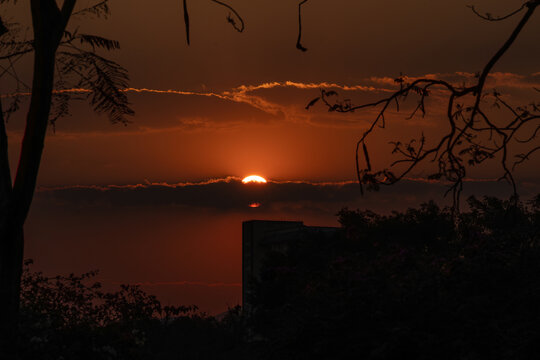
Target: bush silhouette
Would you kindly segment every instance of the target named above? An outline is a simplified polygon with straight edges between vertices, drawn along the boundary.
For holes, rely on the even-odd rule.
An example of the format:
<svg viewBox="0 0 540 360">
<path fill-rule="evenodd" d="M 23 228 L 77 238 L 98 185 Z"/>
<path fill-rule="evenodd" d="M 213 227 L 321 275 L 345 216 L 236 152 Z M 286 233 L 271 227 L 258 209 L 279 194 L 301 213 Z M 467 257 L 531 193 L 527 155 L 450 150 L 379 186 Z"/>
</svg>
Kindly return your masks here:
<svg viewBox="0 0 540 360">
<path fill-rule="evenodd" d="M 196 307 L 165 307 L 154 297 L 145 293 L 138 287 L 125 285 L 115 292 L 105 292 L 94 280 L 95 273 L 49 278 L 29 270 L 30 262 L 26 263 L 23 281 L 20 353 L 23 359 L 307 359 L 315 358 L 338 359 L 358 358 L 367 359 L 528 359 L 540 350 L 540 309 L 540 196 L 527 204 L 490 198 L 469 198 L 469 211 L 460 215 L 457 222 L 451 209 L 442 209 L 432 202 L 418 208 L 386 215 L 343 209 L 338 215 L 343 229 L 331 239 L 315 234 L 300 237 L 291 243 L 287 250 L 270 253 L 267 257 L 253 298 L 254 312 L 246 319 L 239 308 L 232 309 L 220 320 L 197 312 Z"/>
<path fill-rule="evenodd" d="M 41 273 L 30 271 L 31 260 L 26 262 L 23 276 L 21 298 L 21 336 L 19 350 L 22 359 L 99 359 L 196 359 L 225 359 L 237 350 L 236 344 L 242 337 L 239 326 L 239 309 L 233 309 L 220 321 L 205 314 L 198 313 L 196 306 L 164 306 L 153 296 L 147 294 L 137 286 L 122 285 L 117 292 L 104 292 L 100 283 L 92 280 L 98 272 L 91 272 L 77 276 L 73 274 L 48 278 Z"/>
<path fill-rule="evenodd" d="M 424 204 L 419 208 L 384 216 L 367 211 L 342 210 L 338 215 L 344 232 L 331 241 L 305 238 L 293 243 L 287 253 L 274 253 L 268 256 L 254 300 L 258 307 L 252 320 L 255 332 L 272 344 L 275 358 L 292 359 L 360 357 L 366 359 L 493 359 L 526 358 L 538 351 L 540 332 L 538 303 L 540 299 L 540 210 L 538 198 L 526 206 L 492 198 L 481 200 L 470 198 L 470 211 L 462 214 L 456 226 L 450 209 L 441 209 L 433 203 Z"/>
</svg>

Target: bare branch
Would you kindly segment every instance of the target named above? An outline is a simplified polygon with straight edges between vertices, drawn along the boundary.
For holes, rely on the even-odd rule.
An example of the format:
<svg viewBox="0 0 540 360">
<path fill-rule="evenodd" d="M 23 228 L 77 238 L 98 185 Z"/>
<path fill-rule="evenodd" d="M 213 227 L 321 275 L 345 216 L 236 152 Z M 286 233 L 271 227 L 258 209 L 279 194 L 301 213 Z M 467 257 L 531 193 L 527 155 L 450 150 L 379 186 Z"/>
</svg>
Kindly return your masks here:
<svg viewBox="0 0 540 360">
<path fill-rule="evenodd" d="M 5 60 L 9 59 L 32 52 L 34 50 L 32 49 L 25 49 L 27 50 L 23 50 L 9 54 L 4 56 L 0 56 L 0 60 Z"/>
<path fill-rule="evenodd" d="M 537 1 L 530 1 L 525 4 L 528 8 L 528 9 L 508 39 L 490 60 L 484 68 L 479 78 L 475 91 L 477 95 L 476 101 L 474 105 L 473 112 L 471 116 L 471 122 L 474 121 L 475 114 L 478 109 L 486 80 L 488 75 L 494 66 L 513 44 L 518 36 L 525 26 L 536 9 L 540 5 L 540 1 L 536 0 Z"/>
<path fill-rule="evenodd" d="M 245 28 L 245 24 L 243 19 L 237 11 L 233 7 L 222 1 L 216 0 L 209 0 L 226 8 L 231 11 L 227 17 L 227 22 L 231 24 L 234 29 L 239 32 L 243 32 Z M 189 13 L 187 7 L 187 0 L 183 0 L 183 13 L 186 35 L 186 40 L 189 47 L 190 44 L 190 24 Z"/>
<path fill-rule="evenodd" d="M 189 47 L 190 44 L 190 32 L 189 15 L 187 7 L 187 0 L 183 0 L 183 12 L 184 20 L 186 35 L 186 40 Z"/>
<path fill-rule="evenodd" d="M 392 185 L 403 179 L 422 162 L 428 160 L 436 165 L 437 171 L 427 178 L 433 180 L 445 180 L 451 184 L 446 194 L 452 193 L 455 212 L 459 207 L 459 198 L 467 172 L 467 168 L 481 164 L 488 160 L 498 158 L 503 172 L 501 179 L 507 180 L 512 186 L 516 198 L 517 193 L 516 184 L 512 171 L 517 165 L 528 159 L 530 155 L 539 150 L 540 146 L 517 156 L 518 160 L 511 169 L 508 164 L 510 151 L 509 147 L 512 142 L 528 142 L 533 140 L 540 131 L 540 103 L 533 102 L 525 106 L 513 106 L 496 91 L 489 93 L 485 91 L 486 80 L 495 65 L 513 44 L 540 4 L 540 0 L 527 1 L 516 13 L 526 8 L 527 10 L 508 38 L 496 53 L 492 56 L 478 76 L 475 84 L 469 86 L 452 84 L 443 80 L 429 78 L 420 78 L 408 83 L 402 74 L 395 81 L 400 88 L 390 95 L 377 101 L 353 106 L 349 100 L 340 100 L 335 91 L 321 90 L 321 96 L 311 101 L 306 108 L 309 108 L 319 101 L 331 112 L 347 113 L 362 109 L 377 108 L 378 112 L 358 141 L 356 148 L 356 164 L 357 176 L 362 192 L 364 185 L 371 189 L 377 189 L 382 185 Z M 390 104 L 395 104 L 399 113 L 400 104 L 410 96 L 418 97 L 418 102 L 409 115 L 409 119 L 417 115 L 425 116 L 427 112 L 426 99 L 432 91 L 437 91 L 439 95 L 446 97 L 446 111 L 445 122 L 450 128 L 428 146 L 424 135 L 404 143 L 394 140 L 392 153 L 397 157 L 388 168 L 373 170 L 369 155 L 369 151 L 366 141 L 377 127 L 384 127 L 385 115 Z M 486 98 L 494 98 L 494 106 L 505 109 L 511 117 L 503 121 L 493 121 L 482 108 Z M 525 140 L 519 140 L 518 135 L 525 132 L 529 134 Z M 360 165 L 362 158 L 365 166 Z"/>
<path fill-rule="evenodd" d="M 227 21 L 232 25 L 235 30 L 239 32 L 243 32 L 245 28 L 245 24 L 243 19 L 235 9 L 229 5 L 221 1 L 215 0 L 210 0 L 220 5 L 225 7 L 231 11 L 234 16 L 234 17 L 229 14 L 227 18 Z M 239 21 L 241 25 L 238 25 L 237 21 Z"/>
<path fill-rule="evenodd" d="M 301 42 L 302 38 L 302 6 L 309 0 L 302 0 L 298 5 L 298 27 L 299 25 L 298 36 L 296 46 L 296 48 L 304 52 L 308 49 L 304 47 Z"/>
<path fill-rule="evenodd" d="M 473 5 L 469 5 L 466 7 L 468 7 L 472 10 L 474 14 L 483 19 L 489 21 L 502 21 L 507 19 L 517 14 L 529 5 L 525 2 L 522 6 L 515 10 L 505 15 L 498 17 L 493 17 L 493 15 L 489 13 L 481 14 L 483 13 L 478 12 L 474 6 Z"/>
<path fill-rule="evenodd" d="M 519 154 L 515 156 L 519 159 L 519 160 L 515 162 L 512 169 L 513 169 L 518 165 L 522 164 L 524 161 L 529 160 L 529 157 L 534 153 L 540 150 L 540 146 L 537 146 L 529 151 L 525 154 Z"/>
</svg>

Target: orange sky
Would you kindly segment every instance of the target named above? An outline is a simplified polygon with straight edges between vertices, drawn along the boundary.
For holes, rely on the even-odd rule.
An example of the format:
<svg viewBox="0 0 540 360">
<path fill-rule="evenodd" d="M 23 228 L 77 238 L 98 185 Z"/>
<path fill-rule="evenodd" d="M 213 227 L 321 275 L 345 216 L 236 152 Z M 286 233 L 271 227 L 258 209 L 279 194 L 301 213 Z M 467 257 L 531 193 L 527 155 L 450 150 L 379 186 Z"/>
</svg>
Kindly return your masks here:
<svg viewBox="0 0 540 360">
<path fill-rule="evenodd" d="M 466 6 L 470 1 L 435 2 L 415 1 L 360 2 L 311 0 L 304 7 L 304 44 L 309 50 L 304 53 L 296 50 L 296 2 L 231 1 L 246 20 L 246 31 L 240 35 L 225 22 L 228 11 L 209 1 L 188 1 L 192 19 L 191 46 L 186 45 L 179 0 L 160 1 L 159 6 L 149 6 L 147 1 L 114 0 L 109 20 L 73 18 L 71 28 L 79 26 L 79 32 L 93 33 L 120 40 L 121 50 L 107 54 L 129 69 L 132 87 L 162 90 L 170 89 L 199 93 L 228 94 L 224 98 L 189 95 L 129 93 L 136 114 L 130 126 L 111 125 L 104 116 L 96 116 L 85 104 L 74 104 L 71 117 L 58 120 L 56 132 L 48 137 L 39 182 L 44 185 L 140 182 L 144 180 L 172 182 L 260 172 L 273 179 L 338 180 L 354 178 L 354 143 L 374 114 L 369 111 L 348 115 L 330 115 L 320 106 L 306 112 L 305 105 L 319 93 L 317 85 L 309 89 L 287 86 L 243 92 L 238 87 L 290 81 L 298 84 L 321 83 L 370 87 L 365 90 L 341 92 L 356 103 L 380 97 L 396 87 L 383 79 L 393 79 L 401 72 L 409 75 L 473 73 L 479 70 L 507 35 L 515 21 L 487 23 L 474 16 Z M 493 81 L 517 103 L 537 98 L 533 92 L 517 92 L 518 86 L 540 84 L 538 61 L 540 50 L 536 45 L 540 22 L 533 19 L 512 49 L 494 70 L 505 74 L 505 79 Z M 435 130 L 445 124 L 437 117 L 441 112 L 434 103 L 431 118 L 406 122 L 402 116 L 394 118 L 389 130 L 374 138 L 376 149 L 381 148 L 396 137 L 404 140 L 420 134 L 419 124 Z M 24 111 L 9 123 L 12 160 L 16 163 L 20 133 L 23 128 Z M 475 6 L 495 14 L 514 7 L 519 1 L 486 1 L 474 1 Z M 26 3 L 4 9 L 15 19 L 28 11 Z M 19 73 L 29 84 L 31 72 L 22 59 Z M 89 0 L 83 0 L 81 6 L 94 3 Z M 386 158 L 386 152 L 380 151 L 380 158 Z"/>
<path fill-rule="evenodd" d="M 402 73 L 413 77 L 433 74 L 459 83 L 480 69 L 507 36 L 517 18 L 501 23 L 487 23 L 474 16 L 465 5 L 472 4 L 495 14 L 517 7 L 522 0 L 388 1 L 310 0 L 304 7 L 303 45 L 309 50 L 302 53 L 295 48 L 297 32 L 297 2 L 262 0 L 256 2 L 245 0 L 229 1 L 246 19 L 246 31 L 240 35 L 225 22 L 228 11 L 207 0 L 188 0 L 191 18 L 191 47 L 186 46 L 180 1 L 113 0 L 110 19 L 74 19 L 71 28 L 120 40 L 122 50 L 107 54 L 129 70 L 133 89 L 175 90 L 182 93 L 128 92 L 136 114 L 129 126 L 111 125 L 105 116 L 96 116 L 86 104 L 74 104 L 71 116 L 57 121 L 56 132 L 48 135 L 38 185 L 42 186 L 105 185 L 156 182 L 176 183 L 257 174 L 276 180 L 339 181 L 355 178 L 354 149 L 356 141 L 374 114 L 370 111 L 344 115 L 330 114 L 319 105 L 306 112 L 305 105 L 319 94 L 320 83 L 357 87 L 353 90 L 340 89 L 340 93 L 358 103 L 383 96 L 396 87 L 390 80 Z M 97 266 L 119 281 L 198 281 L 238 283 L 240 221 L 251 215 L 247 212 L 200 213 L 189 229 L 185 217 L 162 204 L 137 210 L 109 207 L 105 210 L 70 204 L 47 212 L 47 200 L 42 199 L 29 216 L 27 248 L 32 256 L 43 253 L 45 267 L 52 272 L 68 271 L 75 264 L 84 271 Z M 518 40 L 494 70 L 488 86 L 495 86 L 516 104 L 539 98 L 530 88 L 540 83 L 538 35 L 540 22 L 537 13 Z M 418 137 L 423 129 L 427 135 L 444 131 L 440 103 L 435 95 L 427 118 L 405 121 L 404 115 L 390 116 L 388 128 L 373 138 L 373 164 L 384 164 L 390 160 L 388 140 Z M 283 213 L 254 213 L 272 218 L 288 216 L 336 225 L 334 214 L 347 203 L 339 202 L 329 212 L 296 213 L 290 209 Z M 11 163 L 16 164 L 25 113 L 24 107 L 8 124 Z M 520 182 L 538 182 L 538 157 L 516 171 Z M 14 6 L 3 6 L 1 14 L 24 23 L 29 18 L 26 1 Z M 86 263 L 81 260 L 94 238 L 115 239 L 120 249 L 98 247 Z M 424 195 L 417 187 L 414 194 L 392 193 L 396 200 L 387 203 L 412 205 Z M 144 252 L 147 261 L 162 267 L 146 276 L 135 272 Z M 477 178 L 497 178 L 501 171 L 490 165 L 470 174 Z M 153 232 L 131 231 L 130 219 L 140 225 L 148 212 Z M 30 58 L 21 60 L 19 75 L 30 84 Z M 66 260 L 70 256 L 53 256 L 59 246 L 69 253 L 80 252 L 75 263 Z M 217 248 L 211 234 L 226 234 L 226 249 Z M 158 253 L 145 252 L 154 237 L 161 239 Z M 14 91 L 8 79 L 0 84 L 0 93 Z M 202 222 L 213 223 L 204 234 L 197 230 Z M 201 266 L 191 266 L 182 255 L 187 253 Z M 430 172 L 422 167 L 412 176 L 421 178 Z M 223 298 L 233 299 L 236 290 L 227 289 Z M 195 300 L 204 301 L 203 291 L 196 292 Z M 354 200 L 348 206 L 359 207 L 364 203 Z M 80 6 L 95 3 L 89 0 L 79 0 Z M 55 244 L 50 252 L 42 252 L 49 244 Z M 159 258 L 165 253 L 179 256 Z M 277 82 L 272 86 L 257 86 Z"/>
</svg>

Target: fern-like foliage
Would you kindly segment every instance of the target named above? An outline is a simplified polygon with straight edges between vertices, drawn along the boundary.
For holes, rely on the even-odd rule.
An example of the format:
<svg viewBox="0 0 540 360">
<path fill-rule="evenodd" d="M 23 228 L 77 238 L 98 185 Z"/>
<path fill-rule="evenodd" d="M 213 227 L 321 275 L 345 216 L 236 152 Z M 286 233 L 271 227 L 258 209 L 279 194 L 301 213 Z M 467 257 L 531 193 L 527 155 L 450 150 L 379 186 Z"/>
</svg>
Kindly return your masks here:
<svg viewBox="0 0 540 360">
<path fill-rule="evenodd" d="M 98 51 L 107 51 L 121 49 L 118 41 L 91 34 L 81 34 L 76 30 L 65 30 L 57 52 L 54 90 L 49 117 L 49 121 L 54 130 L 57 119 L 70 115 L 69 105 L 72 100 L 86 99 L 96 112 L 108 115 L 112 123 L 129 124 L 128 117 L 135 113 L 131 108 L 124 89 L 128 87 L 129 76 L 126 69 L 114 61 L 104 58 Z M 5 112 L 6 118 L 15 111 L 19 109 L 20 98 L 29 86 L 18 79 L 13 65 L 25 54 L 33 51 L 33 41 L 24 39 L 22 30 L 18 24 L 13 24 L 0 20 L 0 30 L 6 29 L 0 37 L 0 60 L 5 62 L 8 70 L 0 74 L 0 78 L 4 75 L 16 78 L 17 89 L 9 96 L 14 97 L 12 103 Z M 108 0 L 94 0 L 94 5 L 86 7 L 74 12 L 71 16 L 77 16 L 106 18 L 110 12 Z M 16 2 L 16 0 L 0 0 L 0 4 L 11 2 Z"/>
<path fill-rule="evenodd" d="M 0 30 L 0 59 L 6 59 L 15 58 L 19 56 L 33 51 L 33 41 L 24 39 L 22 34 L 24 29 L 22 28 L 20 24 L 0 20 L 0 28 L 3 27 L 3 34 Z"/>
<path fill-rule="evenodd" d="M 18 95 L 12 98 L 8 106 L 4 109 L 3 114 L 4 119 L 6 123 L 10 120 L 11 116 L 15 113 L 20 109 L 21 97 L 22 96 Z"/>
<path fill-rule="evenodd" d="M 87 45 L 91 46 L 94 52 L 98 48 L 109 50 L 115 50 L 120 49 L 120 43 L 115 40 L 105 38 L 100 36 L 88 34 L 80 34 L 76 31 L 72 32 L 65 30 L 63 36 L 63 44 L 67 44 L 80 43 L 80 45 Z"/>
<path fill-rule="evenodd" d="M 55 133 L 56 127 L 56 122 L 59 118 L 69 116 L 70 114 L 69 107 L 69 103 L 72 98 L 69 94 L 65 93 L 55 93 L 52 98 L 50 114 L 49 115 L 49 121 L 52 128 Z"/>
<path fill-rule="evenodd" d="M 94 49 L 99 48 L 103 48 L 107 50 L 111 50 L 120 49 L 120 45 L 119 41 L 107 39 L 99 36 L 84 34 L 79 34 L 77 37 L 82 45 L 86 44 L 90 45 Z"/>
<path fill-rule="evenodd" d="M 104 18 L 106 19 L 110 13 L 110 10 L 108 4 L 109 0 L 104 0 L 92 6 L 77 11 L 72 14 L 72 16 L 92 16 L 98 18 Z"/>
<path fill-rule="evenodd" d="M 66 76 L 74 76 L 80 78 L 75 87 L 89 90 L 87 97 L 94 110 L 99 113 L 103 113 L 107 114 L 112 122 L 126 124 L 130 122 L 126 117 L 135 114 L 131 108 L 124 89 L 128 87 L 129 78 L 127 70 L 116 62 L 104 58 L 93 52 L 80 50 L 82 51 L 74 52 L 63 51 L 58 53 L 58 60 L 60 64 L 60 71 Z"/>
</svg>

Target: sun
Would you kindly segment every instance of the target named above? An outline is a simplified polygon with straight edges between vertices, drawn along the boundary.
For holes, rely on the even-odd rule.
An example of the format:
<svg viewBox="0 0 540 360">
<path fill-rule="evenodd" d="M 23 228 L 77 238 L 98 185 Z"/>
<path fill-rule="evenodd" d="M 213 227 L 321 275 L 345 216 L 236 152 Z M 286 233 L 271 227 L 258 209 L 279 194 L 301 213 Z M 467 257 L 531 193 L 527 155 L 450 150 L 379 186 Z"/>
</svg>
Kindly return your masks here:
<svg viewBox="0 0 540 360">
<path fill-rule="evenodd" d="M 245 177 L 242 181 L 242 183 L 246 184 L 249 183 L 267 183 L 267 180 L 260 176 L 256 175 L 252 175 Z"/>
</svg>

